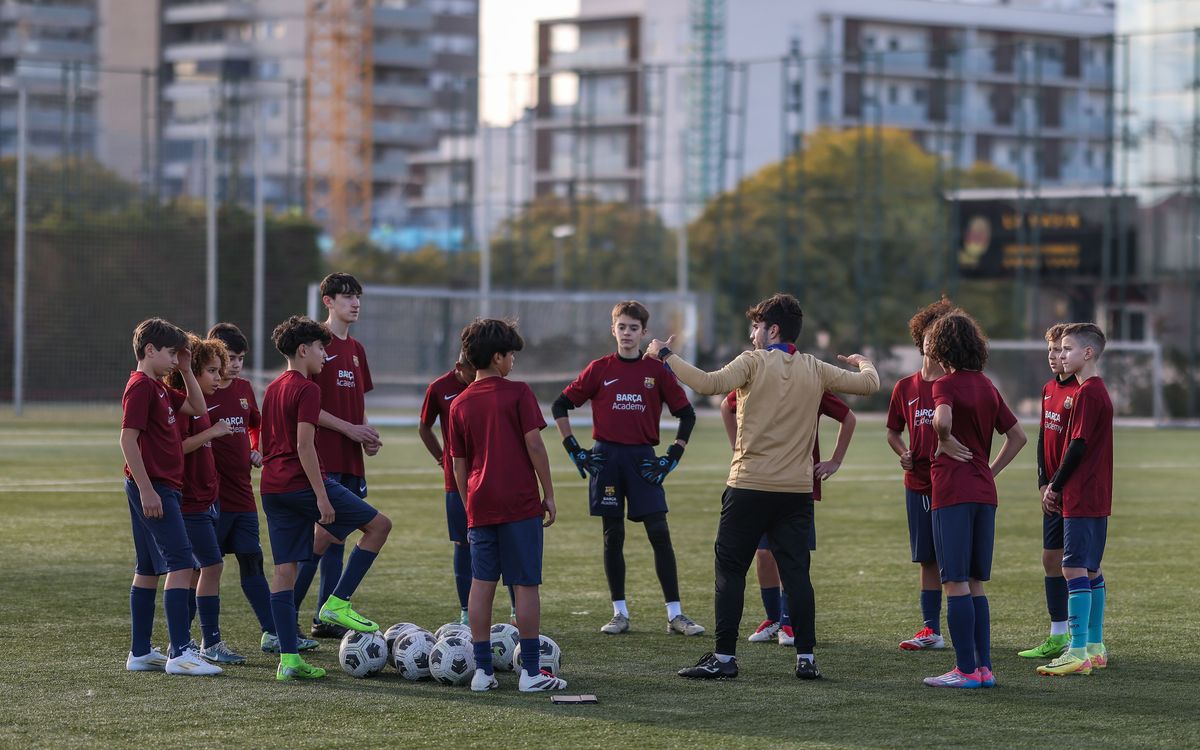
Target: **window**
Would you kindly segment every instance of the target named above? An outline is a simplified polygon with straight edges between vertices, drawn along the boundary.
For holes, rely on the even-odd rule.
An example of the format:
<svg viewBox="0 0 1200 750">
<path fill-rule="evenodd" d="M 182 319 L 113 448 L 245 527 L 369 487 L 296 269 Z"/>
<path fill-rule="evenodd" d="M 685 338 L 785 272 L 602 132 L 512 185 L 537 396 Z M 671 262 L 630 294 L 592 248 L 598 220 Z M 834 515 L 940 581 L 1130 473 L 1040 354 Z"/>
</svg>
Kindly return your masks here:
<svg viewBox="0 0 1200 750">
<path fill-rule="evenodd" d="M 899 104 L 899 88 L 895 85 L 889 85 L 887 88 L 887 99 L 889 104 Z"/>
<path fill-rule="evenodd" d="M 279 78 L 281 74 L 281 62 L 278 60 L 262 60 L 257 65 L 257 75 L 259 79 L 266 80 L 274 80 Z"/>
<path fill-rule="evenodd" d="M 888 42 L 888 49 L 892 51 L 898 51 L 900 48 L 900 40 L 896 37 L 889 37 Z"/>
<path fill-rule="evenodd" d="M 927 93 L 925 88 L 921 86 L 914 86 L 912 90 L 912 99 L 915 104 L 925 104 L 927 97 Z"/>
</svg>

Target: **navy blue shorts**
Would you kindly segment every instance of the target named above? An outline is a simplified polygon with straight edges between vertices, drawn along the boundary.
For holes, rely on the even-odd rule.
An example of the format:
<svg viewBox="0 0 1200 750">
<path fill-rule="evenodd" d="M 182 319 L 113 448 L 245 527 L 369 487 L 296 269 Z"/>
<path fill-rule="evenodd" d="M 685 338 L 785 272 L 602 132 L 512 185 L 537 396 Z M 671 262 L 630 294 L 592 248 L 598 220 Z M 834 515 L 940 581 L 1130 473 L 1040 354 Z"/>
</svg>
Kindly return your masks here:
<svg viewBox="0 0 1200 750">
<path fill-rule="evenodd" d="M 929 495 L 905 488 L 908 528 L 912 563 L 936 562 L 937 556 L 934 543 L 931 506 L 931 500 Z"/>
<path fill-rule="evenodd" d="M 130 510 L 132 534 L 135 548 L 135 571 L 138 575 L 160 576 L 173 571 L 193 568 L 192 548 L 188 538 L 180 508 L 181 493 L 166 484 L 152 483 L 160 498 L 163 512 L 162 519 L 146 519 L 141 506 L 140 495 L 136 483 L 126 478 L 125 485 Z"/>
<path fill-rule="evenodd" d="M 971 579 L 982 581 L 989 580 L 993 552 L 996 506 L 979 503 L 961 503 L 932 511 L 932 527 L 941 582 L 965 582 Z"/>
<path fill-rule="evenodd" d="M 817 538 L 815 528 L 815 518 L 809 530 L 808 545 L 809 551 L 815 551 L 817 547 Z M 771 550 L 768 534 L 763 534 L 759 541 L 758 550 Z"/>
<path fill-rule="evenodd" d="M 222 563 L 223 557 L 218 539 L 217 530 L 218 512 L 215 503 L 208 510 L 197 513 L 187 513 L 183 514 L 184 525 L 191 545 L 194 564 L 193 568 L 204 568 Z"/>
<path fill-rule="evenodd" d="M 496 582 L 503 578 L 505 586 L 536 586 L 541 584 L 543 541 L 542 515 L 525 520 L 489 526 L 472 527 L 469 531 L 469 539 L 472 549 L 472 576 L 483 581 Z"/>
<path fill-rule="evenodd" d="M 217 537 L 223 555 L 236 554 L 252 554 L 261 552 L 259 517 L 257 512 L 234 512 L 220 511 L 217 523 Z"/>
<path fill-rule="evenodd" d="M 468 543 L 468 534 L 467 517 L 464 503 L 459 493 L 454 491 L 446 491 L 445 496 L 447 525 L 450 540 L 457 543 Z"/>
<path fill-rule="evenodd" d="M 1106 542 L 1108 517 L 1072 517 L 1063 519 L 1063 528 L 1064 552 L 1062 566 L 1066 568 L 1085 568 L 1092 572 L 1100 570 Z"/>
<path fill-rule="evenodd" d="M 1043 550 L 1060 550 L 1064 548 L 1063 518 L 1060 512 L 1048 516 L 1043 513 Z"/>
<path fill-rule="evenodd" d="M 647 445 L 624 445 L 597 441 L 592 450 L 605 456 L 606 460 L 600 473 L 589 480 L 589 495 L 590 515 L 595 516 L 623 517 L 628 506 L 628 518 L 635 521 L 654 513 L 668 512 L 663 486 L 651 484 L 640 475 L 639 461 L 648 458 L 655 458 L 654 447 Z"/>
<path fill-rule="evenodd" d="M 367 485 L 365 478 L 347 473 L 336 472 L 326 473 L 326 478 L 340 484 L 361 499 L 366 499 L 368 494 Z"/>
<path fill-rule="evenodd" d="M 313 525 L 320 517 L 314 492 L 309 488 L 288 493 L 262 495 L 262 504 L 266 517 L 274 565 L 304 561 L 311 558 L 313 543 Z M 322 525 L 336 540 L 344 540 L 350 533 L 367 525 L 379 512 L 340 484 L 326 479 L 325 489 L 336 516 L 332 524 Z"/>
</svg>

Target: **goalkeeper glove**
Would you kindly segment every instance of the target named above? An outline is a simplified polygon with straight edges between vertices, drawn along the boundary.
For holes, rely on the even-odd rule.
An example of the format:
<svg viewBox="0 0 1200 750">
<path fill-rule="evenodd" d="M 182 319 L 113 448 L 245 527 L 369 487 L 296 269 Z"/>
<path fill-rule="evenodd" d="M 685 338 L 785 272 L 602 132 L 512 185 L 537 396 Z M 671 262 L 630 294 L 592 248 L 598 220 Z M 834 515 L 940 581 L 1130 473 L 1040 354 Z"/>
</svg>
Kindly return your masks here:
<svg viewBox="0 0 1200 750">
<path fill-rule="evenodd" d="M 643 459 L 640 463 L 640 474 L 647 481 L 655 485 L 661 485 L 668 474 L 678 466 L 685 449 L 677 443 L 672 443 L 665 456 Z"/>
<path fill-rule="evenodd" d="M 606 457 L 591 450 L 582 448 L 573 435 L 563 440 L 563 445 L 580 474 L 581 478 L 587 478 L 589 474 L 593 476 L 597 475 L 603 466 Z"/>
</svg>

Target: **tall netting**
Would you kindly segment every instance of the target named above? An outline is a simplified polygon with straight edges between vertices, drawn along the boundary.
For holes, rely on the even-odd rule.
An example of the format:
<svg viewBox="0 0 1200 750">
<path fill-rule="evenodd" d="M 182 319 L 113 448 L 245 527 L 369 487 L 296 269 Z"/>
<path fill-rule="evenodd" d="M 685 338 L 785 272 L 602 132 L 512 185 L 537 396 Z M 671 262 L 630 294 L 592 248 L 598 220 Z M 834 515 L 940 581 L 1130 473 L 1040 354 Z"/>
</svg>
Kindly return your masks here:
<svg viewBox="0 0 1200 750">
<path fill-rule="evenodd" d="M 526 347 L 518 356 L 514 378 L 530 383 L 540 400 L 551 401 L 590 361 L 615 349 L 610 327 L 611 311 L 617 301 L 636 298 L 651 310 L 650 331 L 662 335 L 679 334 L 681 342 L 694 341 L 700 324 L 698 300 L 691 296 L 636 292 L 588 293 L 519 292 L 493 294 L 486 308 L 478 292 L 378 286 L 365 286 L 361 316 L 351 334 L 363 344 L 368 355 L 375 390 L 369 397 L 373 412 L 378 409 L 410 409 L 419 405 L 427 384 L 451 368 L 459 355 L 461 329 L 480 315 L 517 320 Z M 309 290 L 309 313 L 320 320 L 325 316 L 316 284 Z M 681 344 L 681 352 L 691 352 L 690 344 Z"/>
</svg>

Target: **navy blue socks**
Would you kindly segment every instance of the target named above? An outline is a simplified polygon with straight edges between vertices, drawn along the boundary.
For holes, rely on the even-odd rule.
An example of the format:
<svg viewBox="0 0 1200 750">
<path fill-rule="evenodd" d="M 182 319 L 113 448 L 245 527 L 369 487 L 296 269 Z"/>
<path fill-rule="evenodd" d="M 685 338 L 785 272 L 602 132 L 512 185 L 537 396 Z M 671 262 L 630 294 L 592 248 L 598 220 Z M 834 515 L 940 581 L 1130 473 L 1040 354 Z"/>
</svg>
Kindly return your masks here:
<svg viewBox="0 0 1200 750">
<path fill-rule="evenodd" d="M 975 648 L 977 659 L 977 666 L 991 669 L 990 650 L 990 610 L 987 596 L 972 597 L 975 621 L 974 626 Z"/>
<path fill-rule="evenodd" d="M 151 639 L 153 631 L 156 589 L 132 586 L 130 593 L 131 631 L 131 653 L 137 657 L 143 656 L 149 653 L 152 648 Z"/>
<path fill-rule="evenodd" d="M 529 676 L 534 677 L 540 674 L 540 638 L 520 638 L 521 659 L 522 667 Z"/>
<path fill-rule="evenodd" d="M 344 575 L 343 571 L 344 543 L 335 543 L 330 545 L 320 559 L 319 600 L 317 604 L 317 613 L 331 594 L 338 596 L 336 592 Z M 361 580 L 361 575 L 351 589 L 351 594 Z M 348 599 L 349 595 L 338 598 Z"/>
<path fill-rule="evenodd" d="M 214 645 L 221 640 L 219 622 L 220 600 L 219 596 L 198 596 L 197 600 L 202 638 L 202 646 L 206 648 Z"/>
<path fill-rule="evenodd" d="M 765 613 L 765 619 L 774 622 L 778 622 L 781 615 L 781 590 L 779 586 L 767 587 L 760 588 L 760 593 Z"/>
<path fill-rule="evenodd" d="M 969 593 L 964 595 L 947 597 L 947 622 L 956 656 L 956 663 L 959 670 L 965 674 L 972 674 L 977 670 L 975 639 L 975 608 Z"/>
<path fill-rule="evenodd" d="M 923 621 L 925 626 L 929 628 L 935 633 L 940 634 L 940 620 L 942 600 L 942 591 L 939 589 L 935 590 L 922 590 L 920 593 L 920 607 Z"/>
<path fill-rule="evenodd" d="M 467 610 L 472 578 L 471 551 L 470 545 L 454 543 L 453 564 L 454 579 L 461 609 Z"/>
<path fill-rule="evenodd" d="M 279 641 L 280 654 L 298 654 L 296 626 L 296 609 L 293 592 L 289 590 L 278 592 L 270 593 L 270 605 L 275 625 L 275 632 Z"/>
<path fill-rule="evenodd" d="M 490 641 L 483 643 L 473 643 L 473 647 L 476 669 L 483 669 L 486 674 L 490 676 L 494 674 L 493 665 L 493 654 Z"/>
<path fill-rule="evenodd" d="M 263 574 L 241 578 L 241 587 L 256 617 L 263 632 L 275 633 L 272 610 L 271 610 L 269 586 Z"/>
<path fill-rule="evenodd" d="M 330 593 L 340 599 L 349 600 L 374 562 L 378 553 L 365 550 L 356 545 L 349 557 L 341 576 L 336 585 Z M 322 559 L 322 590 L 326 585 L 325 571 L 325 560 L 328 556 L 328 551 Z M 342 545 L 338 545 L 338 567 L 341 568 L 341 553 Z M 323 594 L 322 604 L 328 599 L 328 595 Z"/>
<path fill-rule="evenodd" d="M 174 588 L 164 590 L 164 612 L 166 617 L 170 640 L 170 650 L 169 657 L 173 658 L 179 656 L 191 640 L 190 633 L 189 602 L 190 590 L 186 588 Z"/>
<path fill-rule="evenodd" d="M 1068 618 L 1068 593 L 1066 579 L 1062 576 L 1045 576 L 1045 591 L 1047 607 L 1051 622 L 1065 622 Z"/>
</svg>

